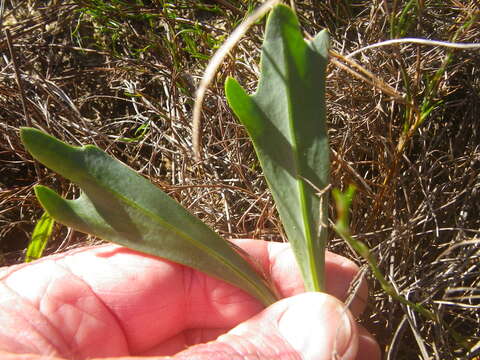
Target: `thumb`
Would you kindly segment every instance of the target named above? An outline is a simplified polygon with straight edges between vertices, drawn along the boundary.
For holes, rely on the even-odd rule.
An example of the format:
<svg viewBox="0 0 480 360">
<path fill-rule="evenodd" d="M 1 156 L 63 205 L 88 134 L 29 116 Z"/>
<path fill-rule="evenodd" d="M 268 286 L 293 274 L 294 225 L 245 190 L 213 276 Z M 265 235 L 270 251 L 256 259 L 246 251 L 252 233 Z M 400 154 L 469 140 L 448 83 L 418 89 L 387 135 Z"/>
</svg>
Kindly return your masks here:
<svg viewBox="0 0 480 360">
<path fill-rule="evenodd" d="M 232 359 L 291 359 L 320 360 L 340 359 L 351 360 L 355 359 L 358 348 L 358 329 L 351 314 L 339 300 L 327 294 L 310 292 L 281 300 L 212 342 L 194 346 L 176 355 L 174 359 L 179 360 L 183 359 L 196 360 L 211 359 L 215 360 Z"/>
</svg>

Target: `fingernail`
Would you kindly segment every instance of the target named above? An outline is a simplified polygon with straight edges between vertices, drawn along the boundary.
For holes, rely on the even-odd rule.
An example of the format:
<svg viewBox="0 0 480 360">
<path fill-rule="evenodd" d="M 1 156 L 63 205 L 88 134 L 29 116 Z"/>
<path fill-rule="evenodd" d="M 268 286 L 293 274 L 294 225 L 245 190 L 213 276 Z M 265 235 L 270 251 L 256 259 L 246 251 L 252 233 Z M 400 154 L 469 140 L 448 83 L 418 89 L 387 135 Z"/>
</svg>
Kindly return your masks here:
<svg viewBox="0 0 480 360">
<path fill-rule="evenodd" d="M 352 330 L 353 326 L 355 326 L 352 322 L 354 321 L 351 315 L 347 309 L 344 304 L 338 304 L 338 311 L 340 318 L 341 316 L 340 326 L 337 331 L 337 335 L 334 342 L 334 351 L 341 359 L 350 358 L 349 352 L 357 349 L 352 349 L 353 332 Z"/>
<path fill-rule="evenodd" d="M 329 360 L 336 354 L 339 359 L 354 359 L 357 349 L 354 339 L 354 326 L 353 319 L 349 312 L 341 302 L 329 295 L 322 293 L 305 293 L 291 298 L 291 304 L 281 317 L 278 324 L 279 332 L 290 345 L 303 356 L 304 359 Z"/>
</svg>

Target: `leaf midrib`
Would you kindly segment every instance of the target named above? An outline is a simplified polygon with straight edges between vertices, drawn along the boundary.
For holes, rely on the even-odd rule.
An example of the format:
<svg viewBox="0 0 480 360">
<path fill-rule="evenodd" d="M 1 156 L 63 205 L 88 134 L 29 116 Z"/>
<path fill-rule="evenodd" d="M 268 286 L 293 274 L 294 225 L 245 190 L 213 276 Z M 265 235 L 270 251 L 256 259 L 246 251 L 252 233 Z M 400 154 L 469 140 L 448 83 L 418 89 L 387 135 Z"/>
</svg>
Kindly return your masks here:
<svg viewBox="0 0 480 360">
<path fill-rule="evenodd" d="M 301 176 L 300 158 L 297 147 L 297 135 L 295 130 L 292 112 L 293 106 L 293 98 L 291 95 L 291 89 L 287 85 L 286 90 L 287 94 L 288 114 L 289 133 L 293 140 L 292 144 L 292 148 L 294 156 L 295 170 L 297 188 L 299 192 L 301 212 L 302 212 L 302 220 L 307 248 L 308 256 L 306 260 L 308 262 L 308 266 L 310 270 L 311 279 L 313 282 L 313 289 L 307 289 L 312 290 L 320 291 L 320 286 L 315 262 L 311 260 L 314 258 L 313 241 L 311 231 L 311 225 L 309 220 L 307 204 L 306 205 L 305 182 L 298 176 Z M 290 59 L 285 55 L 287 54 L 284 37 L 282 36 L 284 56 L 285 59 Z M 287 71 L 288 71 L 287 78 L 290 78 L 290 70 L 291 66 L 288 62 Z"/>
<path fill-rule="evenodd" d="M 97 184 L 104 190 L 105 190 L 125 203 L 135 209 L 136 209 L 159 224 L 159 225 L 167 228 L 187 241 L 191 244 L 212 256 L 228 267 L 235 274 L 249 283 L 261 294 L 264 292 L 256 285 L 256 283 L 251 281 L 249 277 L 244 275 L 242 271 L 237 268 L 237 266 L 232 266 L 229 260 L 214 251 L 208 253 L 209 247 L 198 241 L 194 241 L 192 237 L 174 227 L 153 212 L 142 207 L 134 201 L 129 200 L 129 198 L 114 190 L 105 185 L 102 181 L 96 180 Z M 212 230 L 213 236 L 218 236 L 217 233 L 216 235 Z M 233 248 L 231 252 L 234 252 Z"/>
</svg>

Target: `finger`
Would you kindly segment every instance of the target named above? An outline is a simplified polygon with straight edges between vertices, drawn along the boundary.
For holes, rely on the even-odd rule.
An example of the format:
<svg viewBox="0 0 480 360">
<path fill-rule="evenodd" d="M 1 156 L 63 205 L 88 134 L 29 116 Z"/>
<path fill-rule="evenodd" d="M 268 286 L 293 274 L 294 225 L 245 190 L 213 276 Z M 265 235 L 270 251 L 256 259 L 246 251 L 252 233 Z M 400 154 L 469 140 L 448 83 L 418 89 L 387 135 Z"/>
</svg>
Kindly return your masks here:
<svg viewBox="0 0 480 360">
<path fill-rule="evenodd" d="M 0 351 L 0 359 L 5 360 L 46 360 L 45 356 L 36 354 L 18 354 L 8 353 Z M 66 360 L 65 358 L 55 357 L 48 357 L 48 360 Z M 129 359 L 124 359 L 127 360 L 131 360 Z"/>
<path fill-rule="evenodd" d="M 254 353 L 256 358 L 275 359 L 284 357 L 293 358 L 302 358 L 311 360 L 322 359 L 330 360 L 336 358 L 344 360 L 352 359 L 357 360 L 381 360 L 381 353 L 378 344 L 369 332 L 361 326 L 348 319 L 348 325 L 341 325 L 335 332 L 334 325 L 327 328 L 328 335 L 335 335 L 325 342 L 334 354 L 328 357 L 329 351 L 325 348 L 321 349 L 324 344 L 319 343 L 318 338 L 322 337 L 322 333 L 316 328 L 308 327 L 317 320 L 329 323 L 332 310 L 328 309 L 321 314 L 315 311 L 311 311 L 304 322 L 305 315 L 299 315 L 297 307 L 316 309 L 323 302 L 316 299 L 311 300 L 312 304 L 298 297 L 286 305 L 288 309 L 283 311 L 282 318 L 279 322 L 277 313 L 282 312 L 282 308 L 274 310 L 270 308 L 256 316 L 261 320 L 253 319 L 232 330 L 227 334 L 216 341 L 192 347 L 172 357 L 165 358 L 161 357 L 155 360 L 180 360 L 241 359 L 248 358 L 249 353 Z M 283 320 L 283 328 L 296 330 L 286 332 L 280 344 L 272 342 L 275 336 L 267 333 L 271 330 L 271 322 L 279 324 Z M 244 341 L 254 337 L 248 335 L 248 331 L 264 336 L 269 335 L 267 339 L 257 339 L 253 343 Z M 142 360 L 142 357 L 124 357 L 112 359 L 91 359 L 94 360 Z M 342 322 L 348 317 L 342 304 L 333 310 L 338 311 L 343 318 Z M 346 326 L 353 326 L 353 330 L 348 341 L 349 331 Z M 13 358 L 9 360 L 41 360 L 32 358 L 19 359 Z M 358 346 L 355 346 L 355 337 L 358 337 Z M 235 338 L 230 337 L 238 331 Z M 259 346 L 254 344 L 263 341 Z M 280 347 L 272 350 L 275 345 Z M 342 343 L 349 343 L 344 347 Z M 300 342 L 302 335 L 304 341 Z M 331 299 L 327 301 L 331 304 Z M 293 306 L 292 302 L 297 302 Z"/>
<path fill-rule="evenodd" d="M 253 357 L 262 359 L 285 358 L 301 358 L 315 360 L 328 360 L 337 357 L 346 360 L 354 360 L 357 356 L 359 335 L 358 329 L 352 316 L 342 303 L 335 298 L 323 293 L 305 293 L 279 301 L 212 342 L 192 347 L 176 355 L 175 360 L 187 359 L 191 360 L 216 359 L 241 359 Z"/>
<path fill-rule="evenodd" d="M 178 334 L 183 334 L 190 329 L 200 329 L 195 335 L 184 339 L 204 342 L 211 339 L 212 333 L 203 329 L 218 329 L 215 337 L 260 311 L 262 307 L 258 301 L 235 287 L 180 265 L 113 245 L 79 249 L 63 254 L 44 258 L 29 265 L 22 265 L 0 270 L 0 323 L 10 325 L 0 327 L 0 349 L 13 352 L 39 353 L 70 358 L 82 358 L 143 353 Z M 184 341 L 176 348 L 174 352 L 185 347 Z"/>
<path fill-rule="evenodd" d="M 268 242 L 256 240 L 234 240 L 237 245 L 241 247 L 258 260 L 263 269 L 263 271 L 269 275 L 278 291 L 284 298 L 304 292 L 304 287 L 299 268 L 290 246 L 288 243 Z M 325 273 L 326 287 L 325 291 L 343 301 L 347 300 L 352 283 L 358 274 L 359 268 L 354 262 L 342 256 L 327 251 L 325 258 Z M 365 307 L 368 294 L 368 289 L 366 281 L 362 281 L 349 308 L 355 316 L 361 315 Z"/>
<path fill-rule="evenodd" d="M 381 360 L 381 351 L 379 346 L 377 342 L 374 338 L 366 329 L 359 325 L 359 348 L 356 360 Z"/>
<path fill-rule="evenodd" d="M 285 243 L 266 242 L 257 240 L 233 240 L 236 244 L 252 255 L 256 262 L 273 282 L 282 297 L 287 297 L 304 292 L 303 282 L 295 259 L 289 245 Z M 334 253 L 326 252 L 326 291 L 343 301 L 347 298 L 349 288 L 351 283 L 358 273 L 358 267 L 351 261 Z M 228 330 L 229 326 L 220 328 L 211 328 L 208 332 L 204 329 L 192 329 L 178 333 L 160 346 L 149 350 L 145 355 L 168 354 L 173 354 L 186 346 L 211 340 Z M 368 290 L 365 282 L 363 280 L 355 297 L 350 306 L 352 312 L 356 317 L 362 312 L 365 306 Z"/>
<path fill-rule="evenodd" d="M 49 357 L 62 356 L 69 358 L 83 358 L 93 355 L 121 354 L 128 351 L 128 347 L 117 320 L 82 279 L 73 275 L 71 271 L 61 263 L 63 256 L 45 258 L 30 265 L 20 265 L 3 269 L 0 284 L 0 324 L 0 350 L 16 353 L 38 353 Z M 84 267 L 92 265 L 85 262 Z M 88 252 L 83 249 L 80 253 Z"/>
</svg>

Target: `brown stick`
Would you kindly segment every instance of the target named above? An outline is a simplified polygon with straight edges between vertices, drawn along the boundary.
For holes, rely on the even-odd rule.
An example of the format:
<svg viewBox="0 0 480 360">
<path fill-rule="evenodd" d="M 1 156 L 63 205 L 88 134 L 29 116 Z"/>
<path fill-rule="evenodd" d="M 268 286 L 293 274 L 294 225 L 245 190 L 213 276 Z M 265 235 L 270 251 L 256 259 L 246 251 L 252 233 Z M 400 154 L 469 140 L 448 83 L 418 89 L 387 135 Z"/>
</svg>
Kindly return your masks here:
<svg viewBox="0 0 480 360">
<path fill-rule="evenodd" d="M 223 60 L 235 46 L 243 35 L 247 32 L 250 27 L 254 25 L 256 21 L 265 15 L 279 0 L 265 0 L 261 6 L 260 6 L 237 27 L 230 35 L 220 48 L 216 52 L 210 61 L 204 73 L 196 93 L 196 97 L 193 111 L 192 128 L 192 140 L 193 150 L 196 161 L 200 162 L 202 158 L 201 145 L 201 140 L 202 130 L 201 125 L 202 106 L 206 91 L 209 85 L 213 80 Z"/>
<path fill-rule="evenodd" d="M 7 27 L 4 31 L 6 38 L 11 59 L 15 74 L 17 84 L 19 89 L 22 105 L 23 110 L 26 123 L 27 126 L 32 127 L 32 123 L 31 119 L 27 110 L 27 106 L 25 93 L 22 84 L 20 73 L 12 44 L 12 40 L 10 32 Z M 41 171 L 38 163 L 34 158 L 34 163 L 35 169 L 37 176 L 38 181 L 42 180 L 41 179 Z"/>
</svg>

